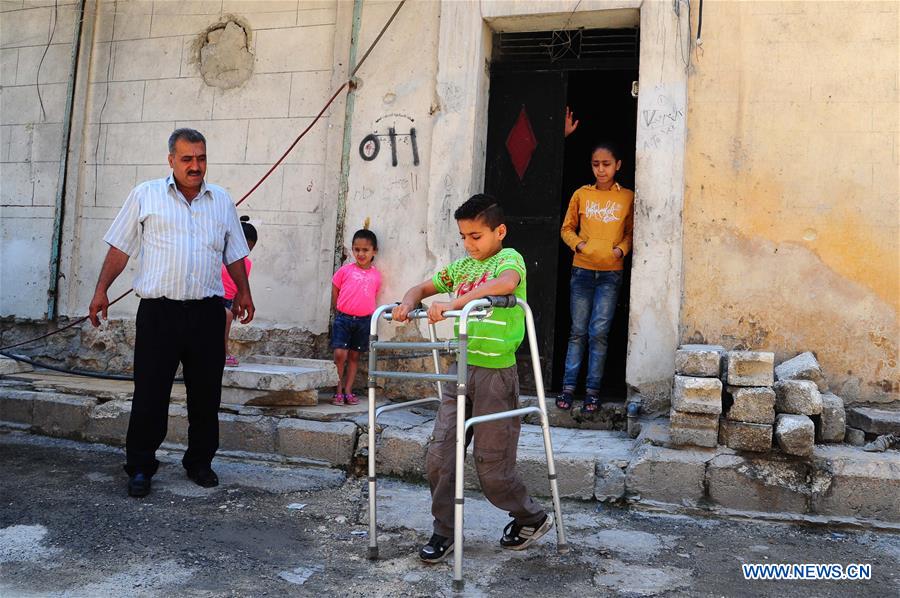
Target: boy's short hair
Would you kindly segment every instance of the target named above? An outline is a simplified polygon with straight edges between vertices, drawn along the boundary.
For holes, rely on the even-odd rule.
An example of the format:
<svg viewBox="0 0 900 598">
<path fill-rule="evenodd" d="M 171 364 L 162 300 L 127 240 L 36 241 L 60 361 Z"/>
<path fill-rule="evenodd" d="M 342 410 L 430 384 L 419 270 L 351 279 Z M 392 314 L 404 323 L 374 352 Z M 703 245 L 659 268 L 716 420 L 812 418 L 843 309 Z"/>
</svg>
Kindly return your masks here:
<svg viewBox="0 0 900 598">
<path fill-rule="evenodd" d="M 371 244 L 373 248 L 377 250 L 378 247 L 377 240 L 375 233 L 368 229 L 359 229 L 353 235 L 351 243 L 356 241 L 358 239 L 368 240 Z"/>
<path fill-rule="evenodd" d="M 496 229 L 498 225 L 505 224 L 505 214 L 497 199 L 490 195 L 486 194 L 474 194 L 454 212 L 454 217 L 457 221 L 462 220 L 481 220 L 492 230 Z"/>
</svg>

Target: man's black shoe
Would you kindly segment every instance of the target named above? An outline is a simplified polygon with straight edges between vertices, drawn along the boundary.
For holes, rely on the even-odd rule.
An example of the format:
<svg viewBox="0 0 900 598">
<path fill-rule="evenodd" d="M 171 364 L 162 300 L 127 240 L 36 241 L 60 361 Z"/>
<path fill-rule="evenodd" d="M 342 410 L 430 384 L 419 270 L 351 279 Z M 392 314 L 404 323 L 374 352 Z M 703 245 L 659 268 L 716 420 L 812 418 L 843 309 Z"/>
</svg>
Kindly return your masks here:
<svg viewBox="0 0 900 598">
<path fill-rule="evenodd" d="M 206 468 L 202 469 L 193 469 L 187 470 L 187 476 L 198 485 L 205 488 L 210 488 L 218 486 L 219 482 L 218 478 L 214 471 L 210 468 Z"/>
<path fill-rule="evenodd" d="M 132 497 L 143 497 L 149 495 L 151 488 L 151 478 L 142 473 L 137 473 L 129 478 L 128 485 L 128 494 Z"/>
</svg>

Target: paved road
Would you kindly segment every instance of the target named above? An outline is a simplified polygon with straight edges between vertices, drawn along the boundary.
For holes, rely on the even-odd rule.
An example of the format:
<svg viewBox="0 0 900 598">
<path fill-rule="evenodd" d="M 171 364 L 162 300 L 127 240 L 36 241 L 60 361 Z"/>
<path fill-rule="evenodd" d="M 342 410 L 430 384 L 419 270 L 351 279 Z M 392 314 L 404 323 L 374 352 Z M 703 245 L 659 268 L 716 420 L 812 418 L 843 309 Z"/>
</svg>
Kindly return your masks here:
<svg viewBox="0 0 900 598">
<path fill-rule="evenodd" d="M 363 484 L 339 471 L 217 459 L 215 466 L 222 483 L 217 489 L 201 489 L 184 478 L 176 454 L 166 454 L 151 495 L 141 500 L 126 497 L 121 450 L 6 431 L 0 433 L 0 596 L 332 596 L 450 596 L 450 565 L 422 566 L 415 557 L 416 546 L 428 536 L 428 492 L 421 486 L 386 480 L 380 495 L 382 561 L 366 561 L 366 510 Z M 825 596 L 900 596 L 900 535 L 639 512 L 581 502 L 564 504 L 573 553 L 556 556 L 554 538 L 548 537 L 533 549 L 520 553 L 501 550 L 496 542 L 507 517 L 475 495 L 467 503 L 466 595 L 503 596 Z M 808 563 L 871 563 L 871 581 L 743 581 L 741 563 Z"/>
</svg>

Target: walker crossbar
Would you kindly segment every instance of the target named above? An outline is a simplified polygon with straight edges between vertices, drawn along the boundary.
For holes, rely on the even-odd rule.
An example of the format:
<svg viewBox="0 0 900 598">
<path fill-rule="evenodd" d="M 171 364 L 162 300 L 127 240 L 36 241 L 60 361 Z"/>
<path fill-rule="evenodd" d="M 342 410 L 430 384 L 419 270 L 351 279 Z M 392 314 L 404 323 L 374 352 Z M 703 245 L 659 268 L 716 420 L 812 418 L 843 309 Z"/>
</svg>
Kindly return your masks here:
<svg viewBox="0 0 900 598">
<path fill-rule="evenodd" d="M 527 303 L 511 295 L 488 297 L 471 301 L 461 310 L 443 311 L 444 318 L 459 318 L 459 335 L 457 341 L 436 342 L 434 324 L 429 325 L 430 343 L 421 342 L 407 343 L 378 341 L 377 326 L 381 319 L 392 321 L 391 311 L 397 303 L 381 306 L 375 312 L 371 320 L 369 364 L 369 452 L 368 456 L 369 474 L 369 559 L 378 559 L 377 530 L 375 427 L 377 417 L 383 412 L 429 402 L 440 402 L 442 395 L 440 381 L 455 381 L 457 385 L 457 405 L 465 405 L 467 389 L 467 326 L 470 318 L 484 318 L 490 315 L 492 308 L 521 308 L 525 314 L 526 328 L 531 360 L 538 398 L 538 406 L 520 408 L 465 419 L 465 408 L 457 408 L 455 481 L 453 590 L 458 591 L 465 589 L 462 577 L 464 505 L 464 465 L 466 432 L 472 427 L 481 423 L 536 413 L 540 415 L 557 535 L 557 551 L 561 554 L 568 552 L 562 514 L 542 376 L 539 359 L 533 315 Z M 438 398 L 428 398 L 376 408 L 375 393 L 376 378 L 393 378 L 438 381 Z M 383 371 L 376 370 L 378 349 L 397 350 L 432 349 L 436 374 Z M 438 348 L 454 351 L 457 359 L 457 372 L 455 376 L 439 374 Z M 427 319 L 427 309 L 415 309 L 408 314 L 409 319 Z"/>
<path fill-rule="evenodd" d="M 456 382 L 457 376 L 446 374 L 435 374 L 416 372 L 382 371 L 373 371 L 368 375 L 372 378 L 386 378 L 429 381 L 433 381 Z"/>
<path fill-rule="evenodd" d="M 440 402 L 441 398 L 431 397 L 429 398 L 420 399 L 398 403 L 385 405 L 376 409 L 375 414 L 376 420 L 384 412 L 408 408 L 418 405 L 434 402 Z"/>
<path fill-rule="evenodd" d="M 458 347 L 458 343 L 454 341 L 445 340 L 436 342 L 402 342 L 380 341 L 372 341 L 369 347 L 381 350 L 430 350 L 435 349 L 447 351 L 455 351 Z"/>
<path fill-rule="evenodd" d="M 485 422 L 493 421 L 513 417 L 521 417 L 533 413 L 540 413 L 540 409 L 537 407 L 529 407 L 521 408 L 479 416 L 471 417 L 466 420 L 465 429 L 467 430 L 475 425 Z"/>
</svg>

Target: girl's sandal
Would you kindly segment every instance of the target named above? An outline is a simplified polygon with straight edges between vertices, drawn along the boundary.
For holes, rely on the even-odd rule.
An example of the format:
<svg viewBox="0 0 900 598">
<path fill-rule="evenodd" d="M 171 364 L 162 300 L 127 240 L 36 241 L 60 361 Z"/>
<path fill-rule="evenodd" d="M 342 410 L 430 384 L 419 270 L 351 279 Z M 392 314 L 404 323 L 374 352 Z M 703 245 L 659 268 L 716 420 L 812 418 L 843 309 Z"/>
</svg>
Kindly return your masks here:
<svg viewBox="0 0 900 598">
<path fill-rule="evenodd" d="M 341 393 L 336 393 L 333 398 L 332 403 L 334 405 L 341 406 L 345 405 L 345 395 Z"/>
<path fill-rule="evenodd" d="M 238 360 L 235 356 L 231 355 L 227 355 L 225 359 L 225 366 L 228 367 L 236 367 L 240 364 Z"/>
<path fill-rule="evenodd" d="M 595 396 L 588 395 L 585 399 L 583 404 L 581 408 L 581 414 L 584 416 L 593 416 L 597 412 L 600 402 L 599 397 Z"/>
<path fill-rule="evenodd" d="M 345 401 L 347 405 L 357 405 L 359 404 L 359 400 L 356 395 L 352 393 L 347 393 L 349 394 L 345 394 Z"/>
<path fill-rule="evenodd" d="M 567 411 L 570 410 L 573 404 L 573 399 L 572 394 L 564 393 L 556 399 L 556 406 L 561 410 Z"/>
</svg>

